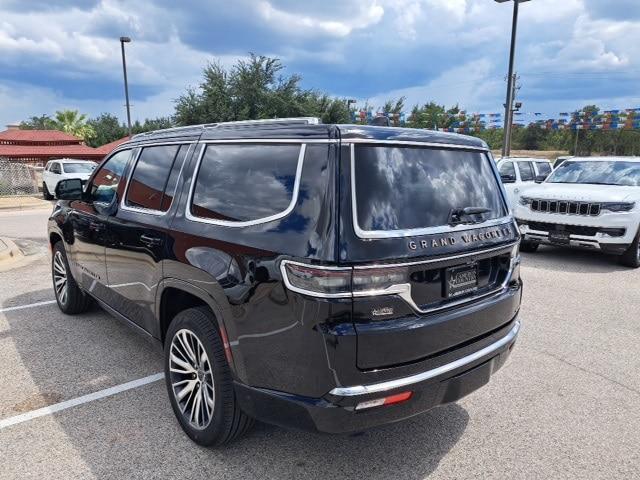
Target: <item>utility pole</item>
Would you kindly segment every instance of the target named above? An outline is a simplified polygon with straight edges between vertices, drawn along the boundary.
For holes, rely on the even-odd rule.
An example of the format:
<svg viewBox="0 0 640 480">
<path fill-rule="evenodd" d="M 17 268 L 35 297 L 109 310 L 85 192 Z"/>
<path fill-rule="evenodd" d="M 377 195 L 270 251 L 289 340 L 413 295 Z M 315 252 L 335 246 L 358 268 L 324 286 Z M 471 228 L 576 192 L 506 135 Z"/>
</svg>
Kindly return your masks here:
<svg viewBox="0 0 640 480">
<path fill-rule="evenodd" d="M 130 138 L 132 135 L 132 129 L 130 111 L 130 106 L 128 88 L 125 52 L 124 43 L 128 43 L 132 41 L 129 37 L 122 36 L 124 37 L 120 37 L 122 60 L 124 79 L 125 96 L 126 104 L 127 119 L 128 129 L 128 134 Z"/>
<path fill-rule="evenodd" d="M 576 126 L 576 133 L 574 151 L 574 156 L 578 156 L 578 147 L 579 133 L 580 131 L 579 126 L 576 122 L 575 128 Z"/>
<path fill-rule="evenodd" d="M 505 105 L 504 128 L 504 138 L 502 152 L 503 157 L 508 156 L 508 153 L 511 136 L 511 126 L 510 121 L 514 95 L 514 74 L 515 52 L 517 33 L 517 29 L 519 8 L 519 4 L 528 0 L 512 0 L 514 5 L 513 12 L 511 39 L 510 49 L 507 92 Z M 511 0 L 494 0 L 498 3 L 505 3 Z"/>
<path fill-rule="evenodd" d="M 517 77 L 517 74 L 513 73 L 511 80 L 510 95 L 509 102 L 506 106 L 505 111 L 508 112 L 505 121 L 505 135 L 503 145 L 502 157 L 509 157 L 511 154 L 511 148 L 513 125 L 514 112 L 520 108 L 514 106 Z"/>
</svg>

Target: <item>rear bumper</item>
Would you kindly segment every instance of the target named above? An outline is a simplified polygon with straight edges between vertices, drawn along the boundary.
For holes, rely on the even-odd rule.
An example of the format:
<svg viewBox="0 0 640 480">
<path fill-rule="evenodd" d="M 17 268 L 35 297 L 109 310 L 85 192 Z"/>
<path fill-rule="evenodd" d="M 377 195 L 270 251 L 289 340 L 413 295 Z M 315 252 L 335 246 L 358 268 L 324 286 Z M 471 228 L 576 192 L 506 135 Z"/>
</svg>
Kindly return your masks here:
<svg viewBox="0 0 640 480">
<path fill-rule="evenodd" d="M 236 382 L 236 394 L 241 406 L 245 412 L 261 421 L 287 427 L 330 433 L 343 433 L 356 431 L 409 418 L 442 404 L 453 402 L 471 393 L 487 383 L 492 375 L 505 363 L 517 338 L 521 323 L 514 318 L 506 331 L 501 337 L 483 348 L 453 361 L 421 373 L 374 384 L 337 387 L 323 398 L 311 398 L 251 387 Z M 356 411 L 355 406 L 361 402 L 391 395 L 411 390 L 413 396 L 405 403 Z"/>
</svg>

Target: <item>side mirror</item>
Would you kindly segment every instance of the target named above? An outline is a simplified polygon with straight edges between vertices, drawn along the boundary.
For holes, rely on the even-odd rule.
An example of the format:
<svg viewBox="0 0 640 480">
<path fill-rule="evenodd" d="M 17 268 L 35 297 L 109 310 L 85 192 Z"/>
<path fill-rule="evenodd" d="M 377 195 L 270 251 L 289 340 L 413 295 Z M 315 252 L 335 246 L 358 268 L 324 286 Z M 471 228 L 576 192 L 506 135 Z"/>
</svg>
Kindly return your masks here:
<svg viewBox="0 0 640 480">
<path fill-rule="evenodd" d="M 501 175 L 501 179 L 503 183 L 507 184 L 508 183 L 514 183 L 516 182 L 516 178 L 515 175 L 509 174 L 504 174 L 506 175 Z"/>
<path fill-rule="evenodd" d="M 536 176 L 535 181 L 537 183 L 542 183 L 547 179 L 548 175 L 542 174 Z"/>
<path fill-rule="evenodd" d="M 82 180 L 78 179 L 65 179 L 67 180 L 62 180 L 56 185 L 55 192 L 57 198 L 61 200 L 81 200 L 83 197 L 83 184 Z"/>
</svg>

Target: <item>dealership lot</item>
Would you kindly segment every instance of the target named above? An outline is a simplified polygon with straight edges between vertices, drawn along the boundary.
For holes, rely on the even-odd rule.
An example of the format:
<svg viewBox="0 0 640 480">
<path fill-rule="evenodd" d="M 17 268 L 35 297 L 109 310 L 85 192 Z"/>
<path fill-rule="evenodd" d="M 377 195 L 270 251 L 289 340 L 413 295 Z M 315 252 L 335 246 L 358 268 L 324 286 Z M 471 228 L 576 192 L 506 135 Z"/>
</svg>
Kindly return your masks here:
<svg viewBox="0 0 640 480">
<path fill-rule="evenodd" d="M 523 332 L 509 361 L 488 386 L 461 401 L 410 420 L 355 435 L 331 436 L 292 431 L 259 424 L 245 437 L 224 449 L 210 450 L 195 446 L 181 431 L 170 408 L 163 381 L 156 381 L 9 426 L 10 420 L 37 410 L 148 377 L 162 371 L 162 357 L 159 349 L 98 308 L 77 317 L 64 316 L 53 302 L 45 234 L 46 210 L 0 214 L 0 232 L 29 246 L 30 263 L 0 274 L 0 478 L 372 478 L 631 478 L 640 468 L 640 357 L 637 346 L 640 342 L 640 272 L 621 267 L 605 256 L 542 246 L 538 254 L 524 255 L 522 274 L 526 284 L 522 310 Z"/>
</svg>

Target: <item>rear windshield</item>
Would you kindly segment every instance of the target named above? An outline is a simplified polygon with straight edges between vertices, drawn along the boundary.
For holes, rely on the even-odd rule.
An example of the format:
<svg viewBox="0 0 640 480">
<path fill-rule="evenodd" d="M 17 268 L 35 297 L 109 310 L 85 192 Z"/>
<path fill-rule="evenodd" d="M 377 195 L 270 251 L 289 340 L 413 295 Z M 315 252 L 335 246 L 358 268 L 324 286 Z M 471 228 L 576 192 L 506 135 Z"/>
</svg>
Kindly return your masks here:
<svg viewBox="0 0 640 480">
<path fill-rule="evenodd" d="M 499 187 L 490 163 L 490 159 L 484 152 L 475 152 L 406 147 L 370 146 L 356 146 L 354 168 L 358 226 L 365 231 L 379 231 L 410 230 L 449 225 L 451 210 L 469 207 L 480 207 L 490 210 L 481 217 L 484 221 L 500 218 L 506 215 Z"/>
</svg>

